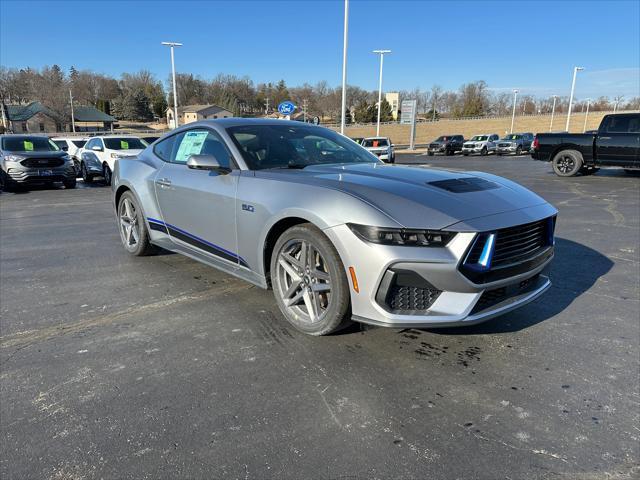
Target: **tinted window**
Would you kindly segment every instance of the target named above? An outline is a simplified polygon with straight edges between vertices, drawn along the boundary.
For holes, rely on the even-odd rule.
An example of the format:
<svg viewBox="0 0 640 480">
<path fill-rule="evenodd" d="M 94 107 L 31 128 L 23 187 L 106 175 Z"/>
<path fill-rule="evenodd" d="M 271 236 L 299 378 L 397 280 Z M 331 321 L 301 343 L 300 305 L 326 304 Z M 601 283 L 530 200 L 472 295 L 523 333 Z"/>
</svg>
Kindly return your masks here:
<svg viewBox="0 0 640 480">
<path fill-rule="evenodd" d="M 610 117 L 607 128 L 607 132 L 616 133 L 636 133 L 640 131 L 639 124 L 640 118 L 632 116 L 628 116 L 614 116 Z"/>
<path fill-rule="evenodd" d="M 66 149 L 67 147 L 67 142 L 64 140 L 53 140 L 54 143 L 61 149 Z"/>
<path fill-rule="evenodd" d="M 72 140 L 72 142 L 75 146 L 79 148 L 83 147 L 86 143 L 86 141 L 82 140 Z"/>
<path fill-rule="evenodd" d="M 366 147 L 374 148 L 379 147 L 384 147 L 388 146 L 388 143 L 386 139 L 364 139 L 362 143 L 363 146 Z"/>
<path fill-rule="evenodd" d="M 60 149 L 56 144 L 46 137 L 29 137 L 19 136 L 13 137 L 9 136 L 2 139 L 2 149 L 6 151 L 14 151 L 18 152 L 31 151 L 59 151 Z"/>
<path fill-rule="evenodd" d="M 104 138 L 103 140 L 107 149 L 114 150 L 122 150 L 141 149 L 145 149 L 148 145 L 142 140 L 138 138 L 132 137 L 125 137 L 121 138 Z"/>
<path fill-rule="evenodd" d="M 231 155 L 224 143 L 217 133 L 207 129 L 195 129 L 183 132 L 172 137 L 158 144 L 158 146 L 166 142 L 168 144 L 163 146 L 163 154 L 167 156 L 166 160 L 173 163 L 185 164 L 191 155 L 213 155 L 218 161 L 222 167 L 232 168 Z"/>
<path fill-rule="evenodd" d="M 170 161 L 177 135 L 173 135 L 155 144 L 153 149 L 154 153 L 160 158 L 165 161 Z"/>
<path fill-rule="evenodd" d="M 378 163 L 377 159 L 365 149 L 334 131 L 322 128 L 307 126 L 301 126 L 260 124 L 234 127 L 228 127 L 227 131 L 242 154 L 245 161 L 250 169 L 287 168 L 303 168 L 310 165 L 319 164 L 344 163 Z"/>
</svg>

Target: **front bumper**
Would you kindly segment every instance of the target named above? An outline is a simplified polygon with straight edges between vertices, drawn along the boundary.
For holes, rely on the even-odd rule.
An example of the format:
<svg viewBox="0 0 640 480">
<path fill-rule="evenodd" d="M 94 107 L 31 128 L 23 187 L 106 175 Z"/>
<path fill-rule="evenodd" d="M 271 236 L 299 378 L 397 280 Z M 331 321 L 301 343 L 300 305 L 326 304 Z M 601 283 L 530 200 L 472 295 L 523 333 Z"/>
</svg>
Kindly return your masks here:
<svg viewBox="0 0 640 480">
<path fill-rule="evenodd" d="M 6 172 L 10 180 L 17 184 L 38 184 L 56 182 L 60 182 L 75 179 L 76 175 L 75 168 L 71 162 L 60 167 L 50 168 L 37 168 L 15 167 L 8 167 Z"/>
<path fill-rule="evenodd" d="M 515 153 L 518 147 L 519 146 L 511 146 L 509 147 L 497 147 L 495 152 L 503 154 Z"/>
<path fill-rule="evenodd" d="M 359 292 L 351 291 L 352 309 L 352 318 L 359 322 L 396 328 L 462 326 L 481 322 L 516 309 L 536 299 L 550 287 L 551 282 L 544 273 L 553 257 L 553 251 L 541 262 L 527 270 L 515 273 L 510 277 L 483 284 L 475 284 L 462 274 L 459 267 L 476 236 L 473 232 L 461 232 L 444 248 L 425 248 L 379 245 L 366 243 L 355 236 L 345 224 L 327 229 L 326 233 L 338 250 L 346 269 L 353 267 L 357 276 Z M 385 302 L 385 293 L 390 291 L 389 271 L 405 274 L 406 280 L 394 286 L 404 290 L 390 302 Z M 410 298 L 411 305 L 395 306 Z M 414 310 L 416 304 L 421 306 Z M 398 295 L 396 288 L 394 295 Z"/>
<path fill-rule="evenodd" d="M 482 146 L 484 147 L 469 147 L 463 146 L 462 151 L 463 155 L 465 153 L 470 154 L 477 153 L 481 153 L 484 148 L 486 147 L 487 151 L 492 151 L 492 149 L 488 147 Z"/>
</svg>

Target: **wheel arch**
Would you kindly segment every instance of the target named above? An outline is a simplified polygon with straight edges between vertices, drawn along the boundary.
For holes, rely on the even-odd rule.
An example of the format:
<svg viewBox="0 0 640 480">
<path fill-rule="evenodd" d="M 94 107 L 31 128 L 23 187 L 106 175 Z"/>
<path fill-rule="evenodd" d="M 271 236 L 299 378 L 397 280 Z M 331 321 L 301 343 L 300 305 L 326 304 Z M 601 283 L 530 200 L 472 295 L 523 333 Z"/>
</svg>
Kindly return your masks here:
<svg viewBox="0 0 640 480">
<path fill-rule="evenodd" d="M 586 156 L 583 151 L 584 147 L 573 143 L 562 143 L 554 148 L 551 152 L 549 157 L 549 161 L 552 162 L 558 153 L 565 150 L 573 150 L 578 152 L 581 156 L 584 164 L 592 164 L 593 160 L 592 155 Z"/>
<path fill-rule="evenodd" d="M 262 266 L 267 285 L 270 285 L 270 267 L 273 250 L 278 239 L 285 231 L 294 226 L 306 223 L 309 223 L 319 228 L 316 224 L 308 219 L 301 216 L 288 216 L 279 219 L 270 227 L 265 237 L 262 250 Z"/>
</svg>

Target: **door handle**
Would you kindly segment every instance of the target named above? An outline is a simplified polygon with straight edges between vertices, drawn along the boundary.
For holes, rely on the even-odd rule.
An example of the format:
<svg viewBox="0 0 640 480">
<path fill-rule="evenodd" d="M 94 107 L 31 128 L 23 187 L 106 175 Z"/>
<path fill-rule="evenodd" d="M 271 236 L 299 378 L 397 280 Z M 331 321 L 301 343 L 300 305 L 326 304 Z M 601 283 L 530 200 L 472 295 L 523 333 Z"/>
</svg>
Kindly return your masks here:
<svg viewBox="0 0 640 480">
<path fill-rule="evenodd" d="M 607 136 L 600 136 L 599 139 L 608 140 L 612 138 L 613 137 Z"/>
<path fill-rule="evenodd" d="M 155 181 L 156 185 L 163 187 L 169 187 L 171 186 L 171 182 L 170 180 L 166 178 L 161 178 L 163 179 L 158 179 Z"/>
</svg>

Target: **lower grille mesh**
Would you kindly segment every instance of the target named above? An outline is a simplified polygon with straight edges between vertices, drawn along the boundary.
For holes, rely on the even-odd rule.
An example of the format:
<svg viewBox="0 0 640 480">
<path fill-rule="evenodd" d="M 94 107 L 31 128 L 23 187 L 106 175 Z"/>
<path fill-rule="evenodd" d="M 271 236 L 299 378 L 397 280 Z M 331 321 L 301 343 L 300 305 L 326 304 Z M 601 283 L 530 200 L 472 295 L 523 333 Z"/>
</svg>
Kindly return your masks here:
<svg viewBox="0 0 640 480">
<path fill-rule="evenodd" d="M 417 287 L 392 285 L 387 297 L 387 303 L 392 310 L 401 310 L 405 311 L 410 310 L 426 310 L 430 307 L 440 294 L 439 290 Z"/>
</svg>

